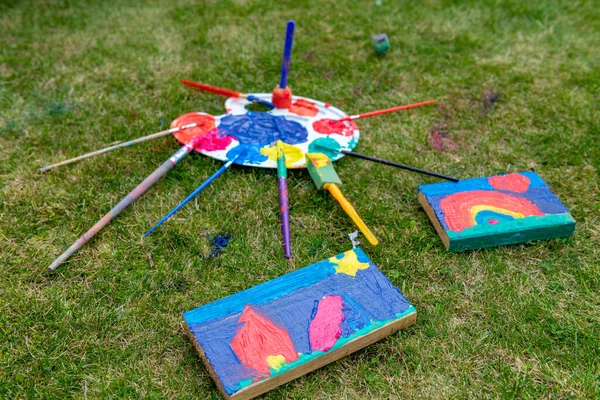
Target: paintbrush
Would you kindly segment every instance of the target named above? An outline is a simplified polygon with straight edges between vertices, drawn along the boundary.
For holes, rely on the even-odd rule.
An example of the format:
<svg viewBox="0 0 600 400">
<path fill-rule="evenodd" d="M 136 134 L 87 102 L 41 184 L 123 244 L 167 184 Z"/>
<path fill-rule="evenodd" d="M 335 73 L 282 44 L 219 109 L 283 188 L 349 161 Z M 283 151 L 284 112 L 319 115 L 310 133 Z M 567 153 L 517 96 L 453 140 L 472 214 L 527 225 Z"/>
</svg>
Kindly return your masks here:
<svg viewBox="0 0 600 400">
<path fill-rule="evenodd" d="M 54 270 L 76 252 L 120 213 L 143 194 L 177 164 L 188 154 L 193 150 L 194 146 L 200 142 L 204 134 L 201 134 L 191 139 L 187 144 L 182 147 L 145 179 L 113 208 L 83 235 L 79 238 L 62 254 L 56 259 L 52 263 L 48 268 Z"/>
<path fill-rule="evenodd" d="M 309 173 L 318 189 L 324 189 L 328 190 L 354 222 L 372 245 L 377 245 L 378 241 L 370 230 L 362 220 L 353 207 L 346 199 L 343 195 L 339 187 L 341 181 L 334 168 L 330 159 L 325 154 L 319 153 L 306 153 L 306 162 Z"/>
<path fill-rule="evenodd" d="M 283 142 L 279 139 L 276 144 L 277 156 L 277 171 L 279 192 L 281 225 L 282 229 L 284 253 L 288 260 L 291 256 L 291 236 L 290 232 L 289 209 L 288 189 L 287 180 L 287 172 L 285 156 L 283 149 Z"/>
<path fill-rule="evenodd" d="M 409 109 L 423 106 L 436 103 L 436 99 L 407 105 L 394 107 L 386 109 L 378 110 L 370 112 L 359 114 L 347 116 L 333 121 L 342 121 L 360 119 L 379 115 Z"/>
<path fill-rule="evenodd" d="M 271 109 L 275 108 L 274 104 L 268 101 L 260 99 L 256 96 L 243 93 L 229 89 L 219 87 L 198 82 L 191 81 L 187 80 L 182 80 L 182 84 L 186 86 L 195 88 L 204 91 L 228 97 L 237 98 L 244 98 L 249 101 L 259 103 Z"/>
<path fill-rule="evenodd" d="M 329 141 L 318 141 L 313 142 L 315 146 L 320 148 L 327 154 L 334 155 L 339 152 L 346 155 L 371 161 L 419 173 L 444 179 L 455 182 L 459 182 L 459 179 L 449 176 L 426 170 L 391 161 L 372 156 L 367 155 L 340 148 L 337 142 L 334 143 Z"/>
<path fill-rule="evenodd" d="M 140 143 L 158 138 L 187 129 L 195 127 L 199 125 L 203 125 L 202 121 L 201 123 L 194 123 L 170 129 L 135 139 L 121 143 L 85 154 L 74 158 L 40 168 L 40 174 L 52 168 L 68 164 L 88 158 L 99 155 L 121 148 L 127 147 L 137 143 Z"/>
<path fill-rule="evenodd" d="M 208 178 L 189 195 L 174 208 L 168 213 L 155 225 L 144 234 L 144 236 L 148 236 L 166 221 L 174 214 L 186 204 L 195 197 L 208 186 L 217 178 L 230 168 L 233 163 L 245 152 L 241 151 L 231 160 L 226 163 L 220 168 L 212 175 Z"/>
</svg>

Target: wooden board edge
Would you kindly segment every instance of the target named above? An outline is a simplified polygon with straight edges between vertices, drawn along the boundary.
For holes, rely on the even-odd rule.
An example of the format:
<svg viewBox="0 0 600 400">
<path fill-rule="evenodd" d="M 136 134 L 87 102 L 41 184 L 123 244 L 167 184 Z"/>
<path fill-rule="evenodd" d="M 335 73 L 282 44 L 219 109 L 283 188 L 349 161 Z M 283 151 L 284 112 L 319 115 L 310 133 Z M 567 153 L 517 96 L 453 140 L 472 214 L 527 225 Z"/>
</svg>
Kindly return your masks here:
<svg viewBox="0 0 600 400">
<path fill-rule="evenodd" d="M 228 398 L 232 400 L 248 400 L 260 395 L 286 383 L 333 362 L 380 340 L 412 325 L 416 322 L 417 312 L 415 311 L 401 318 L 390 322 L 377 329 L 370 332 L 366 335 L 356 338 L 350 341 L 345 345 L 318 358 L 312 360 L 300 366 L 280 375 L 253 384 L 236 392 Z"/>
<path fill-rule="evenodd" d="M 448 235 L 445 230 L 442 226 L 437 217 L 433 209 L 425 196 L 422 191 L 419 191 L 418 200 L 421 205 L 425 211 L 442 241 L 447 250 L 450 250 L 450 240 Z"/>
<path fill-rule="evenodd" d="M 215 383 L 221 394 L 225 399 L 230 399 L 232 398 L 226 391 L 209 361 L 206 357 L 204 352 L 202 348 L 198 343 L 194 335 L 185 320 L 182 321 L 182 326 L 190 339 L 203 362 L 208 372 L 212 379 Z"/>
</svg>

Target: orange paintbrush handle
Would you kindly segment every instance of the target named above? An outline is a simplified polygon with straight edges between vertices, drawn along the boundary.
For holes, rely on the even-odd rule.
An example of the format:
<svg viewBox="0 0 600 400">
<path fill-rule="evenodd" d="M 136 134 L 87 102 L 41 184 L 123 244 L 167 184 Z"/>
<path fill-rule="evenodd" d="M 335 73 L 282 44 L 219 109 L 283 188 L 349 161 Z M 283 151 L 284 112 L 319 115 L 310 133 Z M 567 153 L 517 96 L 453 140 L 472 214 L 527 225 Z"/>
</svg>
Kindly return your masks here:
<svg viewBox="0 0 600 400">
<path fill-rule="evenodd" d="M 354 222 L 365 236 L 370 243 L 374 246 L 378 244 L 378 241 L 370 230 L 363 221 L 355 210 L 353 206 L 349 203 L 342 193 L 338 185 L 330 183 L 324 185 L 324 188 L 328 190 L 332 195 L 339 203 L 347 214 Z"/>
<path fill-rule="evenodd" d="M 195 88 L 204 91 L 210 92 L 216 94 L 222 95 L 228 97 L 232 97 L 236 98 L 238 97 L 242 97 L 241 93 L 236 91 L 207 84 L 186 80 L 182 80 L 182 84 L 186 86 Z"/>
</svg>

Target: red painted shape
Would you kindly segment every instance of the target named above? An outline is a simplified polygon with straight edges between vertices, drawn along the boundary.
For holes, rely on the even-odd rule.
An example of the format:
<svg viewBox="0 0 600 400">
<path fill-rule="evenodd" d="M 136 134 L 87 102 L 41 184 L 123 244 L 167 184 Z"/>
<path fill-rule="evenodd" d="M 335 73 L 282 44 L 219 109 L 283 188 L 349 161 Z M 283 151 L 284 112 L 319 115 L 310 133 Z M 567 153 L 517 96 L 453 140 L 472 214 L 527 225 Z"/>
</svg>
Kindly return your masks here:
<svg viewBox="0 0 600 400">
<path fill-rule="evenodd" d="M 231 347 L 238 358 L 241 362 L 253 368 L 260 373 L 269 374 L 270 368 L 266 358 L 270 356 L 282 355 L 286 362 L 292 362 L 298 360 L 298 354 L 288 333 L 285 329 L 276 325 L 267 318 L 258 314 L 251 306 L 247 305 L 244 309 L 238 322 L 244 322 L 243 326 L 232 340 Z"/>
<path fill-rule="evenodd" d="M 489 177 L 488 181 L 490 185 L 499 190 L 506 190 L 514 192 L 523 193 L 527 191 L 531 182 L 529 178 L 525 176 L 518 173 L 512 173 L 506 175 Z"/>
<path fill-rule="evenodd" d="M 279 109 L 286 108 L 290 108 L 292 105 L 292 92 L 289 86 L 283 89 L 278 86 L 272 91 L 272 103 Z"/>
<path fill-rule="evenodd" d="M 289 112 L 302 116 L 308 116 L 313 117 L 318 114 L 318 110 L 316 107 L 314 102 L 302 99 L 297 99 L 292 105 Z"/>
<path fill-rule="evenodd" d="M 202 114 L 201 114 L 195 112 L 186 114 L 180 116 L 171 123 L 171 128 L 179 127 L 197 122 L 198 126 L 180 131 L 174 133 L 175 138 L 182 143 L 186 144 L 194 137 L 209 131 L 215 128 L 215 120 L 212 115 Z"/>
<path fill-rule="evenodd" d="M 444 214 L 444 220 L 446 224 L 451 231 L 459 232 L 476 224 L 474 218 L 471 214 L 471 209 L 476 206 L 487 206 L 499 208 L 529 216 L 544 216 L 537 206 L 526 199 L 503 193 L 493 191 L 475 190 L 476 191 L 463 192 L 452 194 L 439 201 L 441 210 Z"/>
<path fill-rule="evenodd" d="M 342 310 L 343 303 L 341 296 L 327 296 L 319 301 L 317 312 L 311 322 L 309 329 L 309 338 L 312 351 L 327 351 L 333 347 L 341 334 L 341 329 L 340 325 L 344 318 L 344 314 Z"/>
<path fill-rule="evenodd" d="M 354 135 L 354 130 L 358 130 L 358 127 L 354 121 L 350 120 L 343 120 L 321 119 L 313 123 L 313 129 L 317 132 L 325 135 L 338 134 L 349 137 Z"/>
</svg>

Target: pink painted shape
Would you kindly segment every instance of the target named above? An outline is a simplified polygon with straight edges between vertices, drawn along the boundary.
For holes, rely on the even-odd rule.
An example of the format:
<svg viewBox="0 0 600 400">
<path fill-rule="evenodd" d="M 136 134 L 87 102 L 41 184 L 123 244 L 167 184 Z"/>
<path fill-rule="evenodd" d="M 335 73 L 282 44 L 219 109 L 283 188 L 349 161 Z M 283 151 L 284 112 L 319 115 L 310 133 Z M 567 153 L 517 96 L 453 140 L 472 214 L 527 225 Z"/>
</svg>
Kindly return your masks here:
<svg viewBox="0 0 600 400">
<path fill-rule="evenodd" d="M 501 221 L 494 219 L 490 219 L 489 218 L 488 223 L 493 225 L 498 223 Z"/>
<path fill-rule="evenodd" d="M 340 325 L 344 318 L 344 314 L 342 310 L 342 298 L 339 296 L 326 296 L 319 302 L 317 312 L 310 324 L 309 331 L 309 340 L 313 351 L 327 351 L 331 349 L 341 334 L 341 329 Z"/>
<path fill-rule="evenodd" d="M 527 177 L 518 173 L 511 173 L 511 174 L 489 177 L 488 180 L 489 184 L 496 189 L 501 190 L 506 190 L 514 192 L 523 193 L 527 191 L 529 187 L 530 183 L 530 179 Z"/>
</svg>

